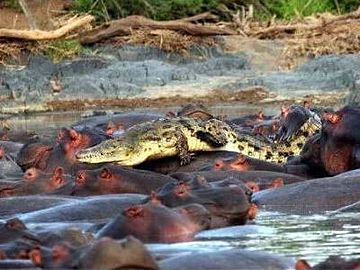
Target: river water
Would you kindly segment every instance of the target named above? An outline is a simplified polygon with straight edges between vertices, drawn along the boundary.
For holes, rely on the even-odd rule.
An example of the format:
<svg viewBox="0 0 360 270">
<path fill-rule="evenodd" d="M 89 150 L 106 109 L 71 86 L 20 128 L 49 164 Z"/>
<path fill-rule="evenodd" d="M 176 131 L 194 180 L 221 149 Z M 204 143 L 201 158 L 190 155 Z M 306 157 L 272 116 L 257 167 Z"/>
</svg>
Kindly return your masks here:
<svg viewBox="0 0 360 270">
<path fill-rule="evenodd" d="M 360 213 L 331 214 L 300 216 L 271 212 L 259 211 L 254 225 L 234 227 L 230 227 L 216 231 L 200 233 L 196 241 L 188 243 L 180 243 L 171 245 L 175 254 L 200 251 L 213 251 L 237 247 L 253 250 L 263 250 L 285 255 L 290 257 L 307 259 L 312 265 L 321 261 L 331 255 L 339 255 L 349 258 L 355 258 L 360 256 Z M 54 134 L 59 127 L 67 126 L 81 119 L 86 112 L 66 112 L 17 116 L 13 120 L 13 129 L 35 131 L 41 134 Z M 240 116 L 245 114 L 259 112 L 260 106 L 223 104 L 209 108 L 215 115 Z M 161 252 L 165 247 L 168 251 L 169 245 L 161 245 L 155 244 L 148 247 L 161 257 Z M 158 111 L 162 112 L 175 111 L 177 107 L 169 107 L 165 108 L 155 109 L 138 108 L 139 111 Z M 261 109 L 267 114 L 274 114 L 279 111 L 279 107 L 270 106 Z"/>
</svg>

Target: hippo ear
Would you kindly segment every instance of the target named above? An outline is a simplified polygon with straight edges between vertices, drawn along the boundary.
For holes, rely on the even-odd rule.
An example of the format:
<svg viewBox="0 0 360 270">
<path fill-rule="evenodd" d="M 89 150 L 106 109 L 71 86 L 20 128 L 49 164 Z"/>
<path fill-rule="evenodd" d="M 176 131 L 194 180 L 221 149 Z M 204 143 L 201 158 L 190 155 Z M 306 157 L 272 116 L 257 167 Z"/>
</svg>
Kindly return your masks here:
<svg viewBox="0 0 360 270">
<path fill-rule="evenodd" d="M 25 180 L 29 180 L 30 181 L 35 179 L 38 175 L 38 171 L 37 169 L 32 167 L 32 168 L 27 169 L 24 173 L 23 179 L 24 178 Z"/>
<path fill-rule="evenodd" d="M 258 184 L 254 181 L 248 181 L 247 180 L 246 185 L 252 192 L 258 192 L 260 189 Z"/>
<path fill-rule="evenodd" d="M 259 111 L 256 116 L 256 119 L 259 120 L 263 120 L 264 119 L 264 115 L 263 111 Z"/>
<path fill-rule="evenodd" d="M 86 172 L 82 170 L 81 170 L 77 172 L 75 182 L 76 185 L 83 185 L 86 181 Z"/>
<path fill-rule="evenodd" d="M 42 258 L 43 260 L 41 252 L 39 248 L 34 248 L 34 249 L 30 251 L 29 256 L 32 262 L 35 266 L 42 266 Z"/>
<path fill-rule="evenodd" d="M 198 175 L 196 178 L 197 183 L 201 185 L 202 186 L 208 186 L 208 182 L 204 176 Z"/>
<path fill-rule="evenodd" d="M 150 201 L 151 203 L 155 203 L 156 204 L 161 203 L 161 201 L 159 197 L 155 191 L 152 191 L 150 195 Z"/>
<path fill-rule="evenodd" d="M 281 116 L 285 118 L 286 118 L 290 110 L 290 108 L 285 106 L 282 106 L 281 109 Z"/>
<path fill-rule="evenodd" d="M 322 118 L 326 121 L 327 121 L 333 124 L 336 124 L 340 122 L 342 118 L 342 115 L 340 113 L 334 112 L 325 112 L 327 113 L 323 113 Z"/>
<path fill-rule="evenodd" d="M 276 188 L 284 186 L 284 181 L 283 179 L 279 177 L 280 178 L 277 178 L 271 181 L 270 185 L 269 183 L 269 188 Z"/>
<path fill-rule="evenodd" d="M 102 179 L 109 180 L 112 178 L 112 173 L 110 169 L 106 167 L 104 167 L 100 172 L 100 176 Z"/>
<path fill-rule="evenodd" d="M 5 149 L 3 145 L 0 145 L 0 159 L 3 159 L 5 157 L 6 153 Z"/>
<path fill-rule="evenodd" d="M 70 248 L 64 243 L 57 243 L 59 244 L 55 244 L 52 249 L 52 259 L 53 261 L 58 263 L 65 260 L 65 259 L 69 257 L 70 253 Z"/>
<path fill-rule="evenodd" d="M 62 167 L 59 166 L 55 168 L 53 172 L 53 176 L 63 177 L 62 176 L 64 175 L 64 171 Z"/>
<path fill-rule="evenodd" d="M 76 130 L 73 129 L 70 129 L 69 132 L 69 136 L 72 141 L 76 141 L 79 140 L 80 136 L 80 132 L 79 134 Z"/>
<path fill-rule="evenodd" d="M 18 218 L 15 218 L 7 220 L 5 225 L 6 227 L 6 228 L 14 230 L 25 230 L 26 228 L 25 224 L 19 219 Z"/>
<path fill-rule="evenodd" d="M 307 270 L 311 269 L 311 267 L 307 261 L 305 260 L 301 260 L 303 259 L 299 260 L 298 260 L 295 265 L 295 270 Z"/>
<path fill-rule="evenodd" d="M 133 206 L 126 209 L 124 213 L 126 217 L 131 218 L 143 217 L 144 215 L 144 210 L 143 206 L 139 205 L 135 206 Z"/>
</svg>

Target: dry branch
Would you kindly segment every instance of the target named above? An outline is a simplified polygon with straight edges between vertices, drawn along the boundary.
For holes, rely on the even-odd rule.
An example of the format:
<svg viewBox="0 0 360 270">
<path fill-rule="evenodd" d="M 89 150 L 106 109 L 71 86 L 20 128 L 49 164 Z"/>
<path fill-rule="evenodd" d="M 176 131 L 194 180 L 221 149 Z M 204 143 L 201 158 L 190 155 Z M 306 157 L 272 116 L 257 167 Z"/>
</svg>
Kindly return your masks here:
<svg viewBox="0 0 360 270">
<path fill-rule="evenodd" d="M 116 36 L 123 35 L 131 35 L 132 30 L 146 28 L 152 30 L 160 29 L 167 30 L 171 30 L 179 32 L 190 35 L 199 36 L 226 35 L 237 34 L 234 31 L 217 27 L 212 26 L 208 26 L 198 25 L 188 22 L 186 19 L 170 21 L 156 21 L 140 16 L 130 16 L 125 18 L 109 22 L 87 32 L 83 34 L 80 38 L 81 44 L 89 44 L 94 43 L 98 41 Z"/>
<path fill-rule="evenodd" d="M 73 20 L 67 24 L 55 30 L 50 31 L 34 30 L 24 30 L 4 29 L 0 29 L 0 38 L 12 38 L 26 40 L 48 40 L 60 38 L 66 35 L 76 29 L 89 23 L 95 19 L 92 15 L 85 15 L 87 16 L 80 17 Z"/>
<path fill-rule="evenodd" d="M 343 22 L 349 20 L 353 20 L 360 19 L 360 8 L 355 11 L 347 14 L 336 16 L 329 18 L 322 17 L 316 23 L 310 24 L 306 24 L 302 23 L 289 25 L 277 25 L 251 33 L 248 34 L 253 37 L 262 38 L 269 38 L 274 37 L 282 33 L 285 34 L 292 34 L 298 31 L 310 31 L 319 29 L 334 23 Z"/>
</svg>

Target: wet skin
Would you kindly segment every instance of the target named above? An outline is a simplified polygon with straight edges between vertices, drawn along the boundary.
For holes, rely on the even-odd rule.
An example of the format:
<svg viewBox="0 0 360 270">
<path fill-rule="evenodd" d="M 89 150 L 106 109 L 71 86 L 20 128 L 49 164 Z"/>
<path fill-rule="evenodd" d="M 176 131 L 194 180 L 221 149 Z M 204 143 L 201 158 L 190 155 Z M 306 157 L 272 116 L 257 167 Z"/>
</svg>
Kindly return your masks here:
<svg viewBox="0 0 360 270">
<path fill-rule="evenodd" d="M 231 224 L 245 224 L 248 218 L 248 213 L 250 208 L 249 199 L 242 188 L 237 186 L 223 187 L 201 187 L 197 186 L 194 188 L 191 183 L 181 181 L 177 183 L 170 183 L 165 185 L 156 193 L 156 197 L 166 206 L 173 207 L 184 205 L 191 203 L 197 203 L 203 205 L 211 214 L 212 219 L 211 226 L 212 228 L 225 226 Z"/>
<path fill-rule="evenodd" d="M 199 225 L 193 222 L 199 220 L 194 218 L 194 214 L 188 209 L 174 211 L 160 203 L 158 199 L 153 196 L 147 204 L 135 205 L 126 209 L 118 216 L 106 225 L 96 234 L 96 238 L 100 238 L 105 236 L 117 239 L 123 238 L 127 235 L 132 235 L 144 242 L 174 242 L 189 241 L 197 232 L 201 230 L 204 223 L 202 220 Z M 203 212 L 203 208 L 199 205 L 199 209 Z M 188 213 L 192 213 L 190 217 L 187 216 Z M 196 209 L 193 205 L 192 210 Z"/>
<path fill-rule="evenodd" d="M 96 195 L 115 193 L 132 193 L 149 194 L 163 185 L 174 180 L 173 178 L 158 173 L 140 170 L 126 168 L 114 165 L 108 165 L 96 170 L 82 170 L 78 171 L 75 181 L 75 187 L 71 195 L 83 196 Z"/>
<path fill-rule="evenodd" d="M 28 169 L 24 174 L 23 179 L 9 186 L 1 187 L 0 192 L 0 197 L 17 196 L 23 196 L 27 195 L 40 194 L 50 192 L 60 188 L 69 183 L 73 181 L 70 175 L 65 175 L 63 169 L 60 167 L 56 167 L 52 173 L 45 173 L 37 169 L 33 168 Z"/>
<path fill-rule="evenodd" d="M 284 186 L 280 188 L 261 191 L 254 194 L 252 200 L 261 209 L 265 209 L 269 211 L 277 211 L 286 213 L 306 215 L 310 214 L 323 213 L 326 211 L 331 211 L 339 208 L 359 201 L 360 197 L 360 183 L 358 177 L 331 177 L 309 180 Z"/>
</svg>

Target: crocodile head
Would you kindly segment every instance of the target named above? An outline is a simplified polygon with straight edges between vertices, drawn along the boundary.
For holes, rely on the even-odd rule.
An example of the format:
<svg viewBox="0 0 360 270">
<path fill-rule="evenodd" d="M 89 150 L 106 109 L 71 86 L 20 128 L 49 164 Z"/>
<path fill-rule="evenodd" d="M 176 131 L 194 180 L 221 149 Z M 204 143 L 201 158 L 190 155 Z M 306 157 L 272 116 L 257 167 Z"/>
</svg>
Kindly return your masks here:
<svg viewBox="0 0 360 270">
<path fill-rule="evenodd" d="M 144 161 L 141 155 L 141 150 L 136 147 L 125 140 L 119 138 L 117 139 L 112 139 L 104 141 L 99 144 L 89 148 L 81 150 L 77 152 L 76 157 L 78 161 L 86 163 L 95 163 L 116 162 L 122 165 L 127 166 L 131 166 L 140 163 Z"/>
</svg>

